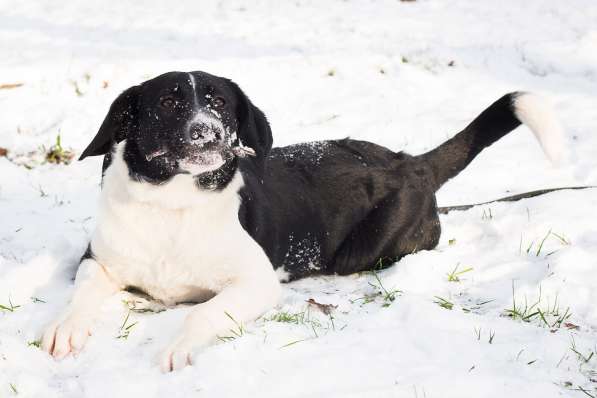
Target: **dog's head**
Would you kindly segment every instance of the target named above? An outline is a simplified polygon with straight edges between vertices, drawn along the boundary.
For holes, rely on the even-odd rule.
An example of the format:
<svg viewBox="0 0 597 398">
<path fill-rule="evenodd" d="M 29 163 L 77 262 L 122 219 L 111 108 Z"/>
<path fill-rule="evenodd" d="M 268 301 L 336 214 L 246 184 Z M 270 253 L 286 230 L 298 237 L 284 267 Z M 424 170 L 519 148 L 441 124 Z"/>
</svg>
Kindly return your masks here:
<svg viewBox="0 0 597 398">
<path fill-rule="evenodd" d="M 154 184 L 162 184 L 178 174 L 192 174 L 199 185 L 214 189 L 226 184 L 236 167 L 238 158 L 243 158 L 257 169 L 261 169 L 272 144 L 271 130 L 263 113 L 255 107 L 236 84 L 227 79 L 197 71 L 188 73 L 182 72 L 169 72 L 126 90 L 114 101 L 97 134 L 81 155 L 81 160 L 89 156 L 106 155 L 111 156 L 111 150 L 116 144 L 126 140 L 123 156 L 132 178 Z"/>
</svg>

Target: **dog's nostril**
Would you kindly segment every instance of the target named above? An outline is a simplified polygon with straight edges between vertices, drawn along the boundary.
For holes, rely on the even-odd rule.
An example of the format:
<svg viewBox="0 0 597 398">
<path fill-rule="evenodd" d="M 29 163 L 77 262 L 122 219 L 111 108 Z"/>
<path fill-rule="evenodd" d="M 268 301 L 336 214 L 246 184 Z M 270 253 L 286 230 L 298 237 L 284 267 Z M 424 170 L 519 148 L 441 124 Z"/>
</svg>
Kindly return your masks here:
<svg viewBox="0 0 597 398">
<path fill-rule="evenodd" d="M 201 124 L 196 124 L 191 127 L 190 131 L 190 135 L 191 139 L 196 140 L 205 138 L 205 137 L 209 130 L 208 126 L 206 124 L 200 123 Z"/>
</svg>

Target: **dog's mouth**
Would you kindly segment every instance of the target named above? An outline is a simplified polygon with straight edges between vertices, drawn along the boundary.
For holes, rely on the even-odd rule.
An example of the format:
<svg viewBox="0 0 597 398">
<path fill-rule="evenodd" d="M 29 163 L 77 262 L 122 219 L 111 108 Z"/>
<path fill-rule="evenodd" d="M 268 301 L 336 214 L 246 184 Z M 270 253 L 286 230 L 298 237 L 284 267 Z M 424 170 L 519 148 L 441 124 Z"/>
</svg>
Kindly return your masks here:
<svg viewBox="0 0 597 398">
<path fill-rule="evenodd" d="M 146 160 L 149 162 L 150 162 L 155 158 L 165 155 L 169 152 L 167 149 L 163 148 L 160 148 L 156 150 L 149 153 L 145 155 Z"/>
<path fill-rule="evenodd" d="M 255 150 L 240 143 L 237 145 L 211 146 L 211 149 L 204 146 L 192 145 L 176 150 L 171 150 L 165 147 L 161 147 L 146 154 L 145 158 L 148 162 L 159 161 L 172 166 L 179 171 L 177 173 L 197 175 L 214 171 L 224 166 L 230 160 L 234 158 L 243 158 L 256 156 Z"/>
<path fill-rule="evenodd" d="M 223 166 L 225 164 L 229 157 L 226 152 L 220 151 L 191 151 L 183 158 L 178 161 L 178 167 L 181 172 L 196 175 L 216 170 Z"/>
</svg>

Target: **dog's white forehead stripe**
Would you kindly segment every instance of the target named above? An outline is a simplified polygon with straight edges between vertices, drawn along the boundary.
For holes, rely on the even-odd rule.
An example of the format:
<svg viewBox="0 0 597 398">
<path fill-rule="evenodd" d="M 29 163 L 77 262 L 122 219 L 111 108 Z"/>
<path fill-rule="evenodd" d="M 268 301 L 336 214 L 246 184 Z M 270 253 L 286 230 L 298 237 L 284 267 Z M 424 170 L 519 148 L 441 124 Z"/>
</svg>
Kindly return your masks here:
<svg viewBox="0 0 597 398">
<path fill-rule="evenodd" d="M 188 73 L 189 77 L 189 81 L 194 91 L 196 88 L 196 81 L 194 75 L 193 75 L 190 73 Z"/>
<path fill-rule="evenodd" d="M 196 109 L 198 109 L 198 100 L 196 86 L 196 81 L 195 77 L 192 73 L 188 73 L 189 77 L 189 82 L 191 86 L 193 91 L 194 107 Z"/>
</svg>

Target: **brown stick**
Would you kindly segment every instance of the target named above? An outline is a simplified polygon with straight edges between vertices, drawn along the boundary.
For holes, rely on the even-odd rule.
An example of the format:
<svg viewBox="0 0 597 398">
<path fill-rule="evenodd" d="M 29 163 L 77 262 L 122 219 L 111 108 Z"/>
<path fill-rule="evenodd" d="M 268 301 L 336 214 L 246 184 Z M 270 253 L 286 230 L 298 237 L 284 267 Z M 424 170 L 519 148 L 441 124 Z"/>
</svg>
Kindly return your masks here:
<svg viewBox="0 0 597 398">
<path fill-rule="evenodd" d="M 24 85 L 24 83 L 3 83 L 5 84 L 0 84 L 0 89 L 11 89 L 20 87 Z"/>
</svg>

